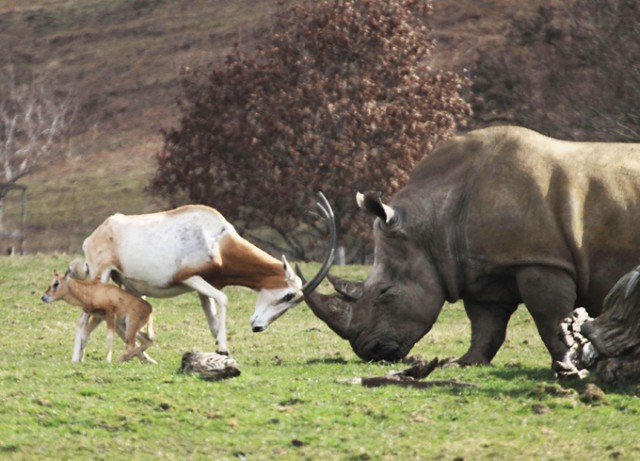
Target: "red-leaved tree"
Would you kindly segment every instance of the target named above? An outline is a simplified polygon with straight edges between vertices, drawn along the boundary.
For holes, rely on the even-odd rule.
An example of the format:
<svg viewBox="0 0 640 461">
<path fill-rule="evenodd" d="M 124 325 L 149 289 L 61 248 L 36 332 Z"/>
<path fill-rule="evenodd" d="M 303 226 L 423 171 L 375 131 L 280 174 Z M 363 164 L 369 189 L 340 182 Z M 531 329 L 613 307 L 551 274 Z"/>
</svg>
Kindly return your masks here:
<svg viewBox="0 0 640 461">
<path fill-rule="evenodd" d="M 429 57 L 434 45 L 425 22 L 431 11 L 431 1 L 403 0 L 304 1 L 295 6 L 280 9 L 257 50 L 246 54 L 237 46 L 221 65 L 213 65 L 207 70 L 185 68 L 182 73 L 183 95 L 179 127 L 164 131 L 164 146 L 157 156 L 158 168 L 151 186 L 156 192 L 214 206 L 232 221 L 248 228 L 267 226 L 279 234 L 279 245 L 298 258 L 307 258 L 310 240 L 306 230 L 317 236 L 324 230 L 321 222 L 309 220 L 302 226 L 307 210 L 312 209 L 316 191 L 324 191 L 335 209 L 340 240 L 354 251 L 359 250 L 363 236 L 370 233 L 370 220 L 356 218 L 355 192 L 359 190 L 376 190 L 389 195 L 404 184 L 413 165 L 469 116 L 470 108 L 461 95 L 469 83 L 462 76 L 429 68 Z"/>
</svg>

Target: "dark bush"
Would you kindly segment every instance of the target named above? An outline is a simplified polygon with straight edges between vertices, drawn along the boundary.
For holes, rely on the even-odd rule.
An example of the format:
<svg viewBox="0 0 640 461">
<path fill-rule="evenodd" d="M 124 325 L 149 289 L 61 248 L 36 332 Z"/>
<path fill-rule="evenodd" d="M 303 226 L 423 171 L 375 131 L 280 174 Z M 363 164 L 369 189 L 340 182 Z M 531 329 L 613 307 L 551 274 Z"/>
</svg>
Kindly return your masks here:
<svg viewBox="0 0 640 461">
<path fill-rule="evenodd" d="M 184 69 L 182 75 L 184 94 L 180 105 L 181 115 L 179 126 L 164 132 L 164 147 L 157 156 L 158 168 L 152 186 L 157 193 L 212 205 L 234 222 L 241 220 L 248 229 L 266 225 L 278 232 L 284 245 L 296 257 L 303 259 L 310 239 L 302 237 L 301 228 L 313 230 L 313 220 L 310 227 L 300 226 L 306 210 L 313 208 L 314 191 L 322 190 L 335 207 L 341 241 L 354 249 L 370 231 L 370 220 L 356 217 L 355 191 L 376 189 L 387 195 L 402 187 L 415 163 L 468 117 L 471 109 L 461 96 L 469 82 L 456 73 L 436 71 L 428 66 L 433 45 L 426 22 L 431 12 L 431 1 L 403 0 L 350 0 L 346 1 L 306 1 L 292 7 L 281 8 L 256 52 L 244 52 L 237 45 L 223 63 L 206 69 Z"/>
</svg>

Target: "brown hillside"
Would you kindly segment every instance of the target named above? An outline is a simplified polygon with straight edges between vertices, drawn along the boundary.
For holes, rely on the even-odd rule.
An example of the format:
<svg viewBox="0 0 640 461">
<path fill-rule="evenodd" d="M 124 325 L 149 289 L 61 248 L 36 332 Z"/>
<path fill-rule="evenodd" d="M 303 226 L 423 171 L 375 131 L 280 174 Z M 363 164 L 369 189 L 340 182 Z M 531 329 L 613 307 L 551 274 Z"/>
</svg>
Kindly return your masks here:
<svg viewBox="0 0 640 461">
<path fill-rule="evenodd" d="M 162 202 L 149 196 L 144 190 L 154 167 L 152 158 L 162 142 L 158 130 L 176 122 L 176 98 L 179 94 L 177 71 L 181 65 L 203 65 L 224 55 L 234 41 L 245 42 L 252 40 L 255 29 L 263 24 L 275 5 L 275 1 L 234 1 L 90 0 L 79 2 L 56 0 L 36 0 L 29 2 L 0 1 L 0 65 L 13 64 L 19 76 L 31 71 L 49 70 L 57 76 L 63 85 L 71 87 L 80 105 L 75 136 L 71 141 L 66 158 L 58 160 L 24 181 L 28 188 L 28 251 L 61 251 L 77 253 L 85 236 L 107 216 L 115 212 L 140 213 L 166 208 Z"/>
<path fill-rule="evenodd" d="M 154 168 L 153 157 L 162 144 L 159 129 L 176 123 L 176 98 L 179 94 L 177 70 L 181 65 L 201 66 L 222 57 L 234 41 L 251 45 L 256 30 L 265 27 L 269 13 L 275 9 L 276 0 L 207 1 L 203 0 L 86 0 L 82 2 L 59 0 L 34 0 L 27 2 L 0 0 L 0 65 L 13 64 L 19 76 L 30 71 L 48 69 L 74 90 L 80 105 L 76 131 L 65 158 L 59 159 L 24 181 L 29 188 L 27 251 L 62 251 L 78 254 L 83 238 L 106 217 L 114 212 L 141 213 L 165 208 L 163 202 L 148 195 L 144 190 Z M 433 66 L 461 69 L 473 65 L 479 47 L 489 48 L 503 42 L 508 21 L 516 15 L 532 13 L 543 0 L 524 3 L 514 0 L 452 0 L 435 2 L 433 25 L 439 43 Z"/>
</svg>

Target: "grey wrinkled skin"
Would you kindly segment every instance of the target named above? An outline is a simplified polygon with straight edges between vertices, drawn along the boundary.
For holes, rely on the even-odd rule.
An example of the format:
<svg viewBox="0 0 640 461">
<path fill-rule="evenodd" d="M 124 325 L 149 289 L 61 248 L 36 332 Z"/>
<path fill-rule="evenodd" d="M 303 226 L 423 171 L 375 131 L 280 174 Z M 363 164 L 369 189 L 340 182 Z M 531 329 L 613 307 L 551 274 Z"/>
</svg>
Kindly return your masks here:
<svg viewBox="0 0 640 461">
<path fill-rule="evenodd" d="M 471 324 L 471 345 L 458 362 L 464 365 L 490 363 L 504 342 L 508 321 L 519 304 L 525 304 L 553 361 L 561 361 L 568 348 L 559 337 L 560 322 L 580 305 L 594 318 L 601 312 L 603 298 L 620 277 L 640 262 L 640 144 L 564 142 L 519 127 L 493 127 L 468 133 L 445 142 L 416 166 L 407 185 L 384 203 L 373 193 L 365 194 L 360 207 L 374 217 L 375 258 L 372 270 L 364 284 L 355 285 L 342 281 L 336 297 L 312 293 L 305 298 L 314 313 L 351 344 L 355 353 L 364 360 L 399 360 L 431 329 L 446 301 L 462 300 Z"/>
</svg>

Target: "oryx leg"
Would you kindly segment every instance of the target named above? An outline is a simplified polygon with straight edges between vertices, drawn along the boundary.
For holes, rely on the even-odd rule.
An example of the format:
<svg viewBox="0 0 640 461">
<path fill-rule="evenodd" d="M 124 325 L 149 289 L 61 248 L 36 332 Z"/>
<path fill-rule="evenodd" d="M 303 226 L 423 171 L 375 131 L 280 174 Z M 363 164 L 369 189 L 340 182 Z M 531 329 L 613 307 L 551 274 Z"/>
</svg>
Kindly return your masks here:
<svg viewBox="0 0 640 461">
<path fill-rule="evenodd" d="M 106 362 L 110 363 L 112 359 L 113 341 L 116 328 L 116 323 L 115 318 L 111 317 L 107 317 L 107 355 Z"/>
<path fill-rule="evenodd" d="M 208 322 L 211 333 L 215 337 L 217 344 L 217 352 L 223 354 L 229 354 L 228 350 L 226 330 L 226 309 L 228 300 L 225 294 L 211 285 L 199 276 L 193 276 L 183 281 L 184 284 L 198 292 L 202 307 Z M 219 316 L 216 317 L 215 306 L 219 307 Z"/>
<path fill-rule="evenodd" d="M 144 335 L 145 336 L 147 340 L 153 341 L 155 337 L 155 332 L 153 324 L 153 312 L 149 317 L 148 321 L 146 325 L 146 334 L 142 332 L 137 333 L 140 335 Z M 146 296 L 142 296 L 142 299 L 146 300 Z"/>
<path fill-rule="evenodd" d="M 210 329 L 214 337 L 218 337 L 220 325 L 220 320 L 217 315 L 216 306 L 214 300 L 208 296 L 198 293 L 199 298 L 204 312 L 207 318 Z"/>
<path fill-rule="evenodd" d="M 147 322 L 145 326 L 146 332 L 145 334 L 142 330 L 137 333 L 137 337 L 140 341 L 141 336 L 144 336 L 147 340 L 152 341 L 154 340 L 155 336 L 153 321 L 153 313 L 151 313 Z M 146 301 L 148 296 L 143 295 L 139 297 Z M 136 292 L 132 294 L 137 295 Z M 121 286 L 123 289 L 127 290 Z"/>
<path fill-rule="evenodd" d="M 100 323 L 102 319 L 96 316 L 91 316 L 83 311 L 78 321 L 73 355 L 72 358 L 72 362 L 81 362 L 83 361 L 87 343 L 90 335 L 93 331 Z"/>
<path fill-rule="evenodd" d="M 84 330 L 88 322 L 89 318 L 89 314 L 83 312 L 80 316 L 77 323 L 76 328 L 76 333 L 73 352 L 71 362 L 80 362 L 84 353 L 84 348 L 82 343 Z"/>
</svg>

